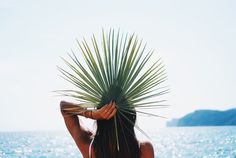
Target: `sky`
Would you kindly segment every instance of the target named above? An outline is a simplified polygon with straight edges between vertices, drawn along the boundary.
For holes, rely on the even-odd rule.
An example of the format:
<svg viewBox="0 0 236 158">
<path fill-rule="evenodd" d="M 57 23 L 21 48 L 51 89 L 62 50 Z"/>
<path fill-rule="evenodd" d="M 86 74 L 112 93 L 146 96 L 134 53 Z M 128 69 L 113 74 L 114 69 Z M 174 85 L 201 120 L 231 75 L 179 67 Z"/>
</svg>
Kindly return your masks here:
<svg viewBox="0 0 236 158">
<path fill-rule="evenodd" d="M 0 75 L 1 79 L 0 86 L 0 131 L 48 130 L 60 130 L 65 129 L 59 110 L 59 101 L 66 98 L 56 96 L 52 91 L 59 89 L 70 87 L 68 83 L 60 78 L 56 66 L 63 64 L 59 56 L 66 57 L 71 50 L 76 50 L 76 39 L 81 40 L 84 36 L 87 40 L 94 34 L 99 38 L 103 27 L 106 31 L 111 28 L 118 29 L 125 33 L 135 33 L 146 42 L 148 49 L 155 49 L 156 54 L 162 57 L 165 64 L 168 77 L 167 83 L 172 91 L 167 96 L 169 108 L 157 110 L 156 113 L 165 116 L 169 119 L 181 117 L 188 113 L 198 109 L 211 109 L 224 110 L 236 107 L 235 93 L 236 89 L 236 76 L 235 72 L 236 62 L 236 2 L 232 0 L 200 0 L 196 1 L 182 0 L 148 0 L 144 1 L 136 0 L 109 0 L 91 1 L 73 0 L 69 1 L 53 0 L 32 1 L 28 0 L 0 0 Z M 166 119 L 142 117 L 137 121 L 145 128 L 156 128 L 164 126 Z"/>
</svg>

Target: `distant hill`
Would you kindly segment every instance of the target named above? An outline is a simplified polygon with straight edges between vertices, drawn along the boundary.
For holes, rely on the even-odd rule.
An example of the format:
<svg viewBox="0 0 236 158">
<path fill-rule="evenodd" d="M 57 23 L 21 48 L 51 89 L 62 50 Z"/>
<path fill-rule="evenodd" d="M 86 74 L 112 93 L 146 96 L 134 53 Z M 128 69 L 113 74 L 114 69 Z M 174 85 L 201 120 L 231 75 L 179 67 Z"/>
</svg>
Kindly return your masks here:
<svg viewBox="0 0 236 158">
<path fill-rule="evenodd" d="M 211 110 L 197 110 L 192 113 L 190 113 L 181 118 L 177 119 L 173 119 L 165 124 L 168 126 L 221 126 L 232 125 L 236 125 L 236 108 L 228 110 L 225 111 Z"/>
</svg>

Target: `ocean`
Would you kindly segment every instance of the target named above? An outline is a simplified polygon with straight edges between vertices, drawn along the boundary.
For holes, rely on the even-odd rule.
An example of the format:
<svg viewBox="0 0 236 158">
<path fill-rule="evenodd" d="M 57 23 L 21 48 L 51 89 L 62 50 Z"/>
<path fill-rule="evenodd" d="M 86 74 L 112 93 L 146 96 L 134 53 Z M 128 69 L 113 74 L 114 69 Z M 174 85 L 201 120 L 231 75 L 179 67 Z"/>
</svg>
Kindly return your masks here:
<svg viewBox="0 0 236 158">
<path fill-rule="evenodd" d="M 155 158 L 236 158 L 236 126 L 222 126 L 218 127 L 178 127 L 166 128 L 155 130 L 146 131 L 151 138 L 151 140 L 154 146 L 155 154 Z M 82 157 L 75 144 L 70 136 L 68 132 L 47 132 L 0 132 L 0 158 L 80 158 Z"/>
</svg>

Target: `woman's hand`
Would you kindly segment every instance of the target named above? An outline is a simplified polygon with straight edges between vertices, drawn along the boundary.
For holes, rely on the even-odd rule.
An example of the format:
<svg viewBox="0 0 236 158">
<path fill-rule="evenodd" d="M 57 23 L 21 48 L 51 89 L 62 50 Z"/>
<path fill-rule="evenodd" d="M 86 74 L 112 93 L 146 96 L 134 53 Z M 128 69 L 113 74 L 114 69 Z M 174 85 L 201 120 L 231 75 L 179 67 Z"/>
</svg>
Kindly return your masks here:
<svg viewBox="0 0 236 158">
<path fill-rule="evenodd" d="M 116 110 L 117 111 L 115 102 L 109 102 L 111 103 L 107 104 L 100 109 L 96 110 L 92 110 L 92 119 L 99 120 L 108 120 L 112 118 L 116 114 Z"/>
</svg>

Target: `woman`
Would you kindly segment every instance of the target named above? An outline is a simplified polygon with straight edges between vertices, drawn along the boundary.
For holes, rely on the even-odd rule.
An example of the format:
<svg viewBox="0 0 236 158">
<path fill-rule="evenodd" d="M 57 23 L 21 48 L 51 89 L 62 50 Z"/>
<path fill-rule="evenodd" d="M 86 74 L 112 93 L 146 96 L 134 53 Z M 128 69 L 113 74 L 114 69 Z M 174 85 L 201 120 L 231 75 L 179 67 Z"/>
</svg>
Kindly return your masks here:
<svg viewBox="0 0 236 158">
<path fill-rule="evenodd" d="M 63 117 L 67 128 L 73 138 L 75 142 L 82 154 L 84 158 L 154 158 L 154 153 L 152 144 L 149 142 L 139 142 L 136 138 L 134 130 L 134 126 L 136 119 L 136 113 L 134 109 L 130 109 L 122 112 L 122 110 L 117 109 L 115 102 L 111 102 L 103 106 L 99 109 L 95 110 L 86 110 L 76 104 L 64 101 L 61 101 L 60 106 Z M 97 129 L 95 135 L 81 126 L 79 119 L 77 115 L 96 120 L 97 124 Z M 115 118 L 117 118 L 117 123 L 114 122 Z M 116 136 L 115 128 L 118 131 Z"/>
</svg>

